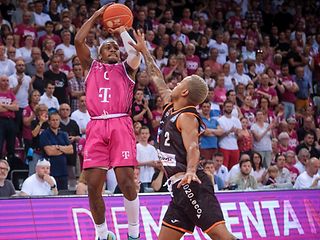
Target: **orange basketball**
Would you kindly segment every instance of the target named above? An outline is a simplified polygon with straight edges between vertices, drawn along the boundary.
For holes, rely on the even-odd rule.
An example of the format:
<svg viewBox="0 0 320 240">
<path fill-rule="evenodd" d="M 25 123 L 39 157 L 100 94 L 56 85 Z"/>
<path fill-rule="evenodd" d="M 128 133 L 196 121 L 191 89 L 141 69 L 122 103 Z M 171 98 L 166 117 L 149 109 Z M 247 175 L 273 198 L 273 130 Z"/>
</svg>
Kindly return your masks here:
<svg viewBox="0 0 320 240">
<path fill-rule="evenodd" d="M 116 3 L 117 4 L 113 4 L 106 8 L 103 14 L 103 22 L 104 26 L 108 29 L 115 29 L 121 26 L 130 27 L 132 26 L 133 20 L 133 15 L 130 9 L 125 5 Z"/>
</svg>

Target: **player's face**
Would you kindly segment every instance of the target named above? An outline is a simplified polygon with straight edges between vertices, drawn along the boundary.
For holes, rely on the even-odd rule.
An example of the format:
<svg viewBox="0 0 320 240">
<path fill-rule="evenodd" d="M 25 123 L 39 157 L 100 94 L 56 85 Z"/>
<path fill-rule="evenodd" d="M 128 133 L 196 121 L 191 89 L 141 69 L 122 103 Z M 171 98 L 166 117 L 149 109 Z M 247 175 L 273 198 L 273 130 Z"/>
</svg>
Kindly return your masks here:
<svg viewBox="0 0 320 240">
<path fill-rule="evenodd" d="M 188 80 L 190 79 L 186 78 L 184 79 L 179 83 L 178 83 L 176 87 L 172 90 L 171 95 L 172 100 L 177 99 L 179 98 L 184 91 L 188 90 Z"/>
<path fill-rule="evenodd" d="M 100 53 L 102 61 L 111 64 L 118 63 L 120 60 L 120 52 L 118 44 L 115 42 L 111 41 L 109 42 L 104 44 L 101 48 Z"/>
</svg>

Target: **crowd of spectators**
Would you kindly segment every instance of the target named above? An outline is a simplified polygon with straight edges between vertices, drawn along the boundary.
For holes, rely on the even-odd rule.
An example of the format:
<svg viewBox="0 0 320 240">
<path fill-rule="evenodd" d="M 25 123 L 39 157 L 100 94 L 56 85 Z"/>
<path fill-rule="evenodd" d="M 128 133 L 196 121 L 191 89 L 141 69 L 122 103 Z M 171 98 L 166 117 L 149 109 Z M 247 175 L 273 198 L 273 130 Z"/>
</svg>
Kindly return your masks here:
<svg viewBox="0 0 320 240">
<path fill-rule="evenodd" d="M 207 128 L 200 137 L 201 162 L 218 189 L 297 188 L 320 186 L 319 178 L 320 159 L 320 2 L 315 0 L 194 0 L 126 0 L 121 2 L 131 8 L 134 15 L 133 29 L 144 31 L 147 45 L 163 75 L 169 88 L 173 89 L 184 77 L 195 73 L 204 78 L 210 88 L 207 100 L 197 108 Z M 39 169 L 38 162 L 44 157 L 50 161 L 51 174 L 55 180 L 42 182 L 46 187 L 56 185 L 58 190 L 73 189 L 76 183 L 76 165 L 81 167 L 86 125 L 90 119 L 86 107 L 84 91 L 86 73 L 82 69 L 73 44 L 76 32 L 87 19 L 102 5 L 110 1 L 60 0 L 19 0 L 15 1 L 1 0 L 0 5 L 0 140 L 1 158 L 6 158 L 7 162 L 0 160 L 0 191 L 12 195 L 12 186 L 5 180 L 10 169 L 15 170 L 18 157 L 31 176 L 37 176 Z M 132 107 L 133 126 L 137 139 L 137 156 L 139 164 L 137 171 L 137 191 L 164 191 L 165 174 L 156 154 L 157 142 L 157 132 L 163 109 L 162 99 L 158 96 L 142 61 L 136 80 L 136 86 Z M 85 39 L 93 58 L 98 58 L 98 48 L 101 42 L 111 36 L 98 22 Z M 114 175 L 110 170 L 106 185 L 112 193 L 116 187 Z M 127 57 L 119 40 L 122 59 Z M 85 179 L 81 173 L 80 185 L 85 186 Z M 23 153 L 17 153 L 18 148 L 24 148 Z M 78 192 L 86 192 L 84 186 Z"/>
</svg>

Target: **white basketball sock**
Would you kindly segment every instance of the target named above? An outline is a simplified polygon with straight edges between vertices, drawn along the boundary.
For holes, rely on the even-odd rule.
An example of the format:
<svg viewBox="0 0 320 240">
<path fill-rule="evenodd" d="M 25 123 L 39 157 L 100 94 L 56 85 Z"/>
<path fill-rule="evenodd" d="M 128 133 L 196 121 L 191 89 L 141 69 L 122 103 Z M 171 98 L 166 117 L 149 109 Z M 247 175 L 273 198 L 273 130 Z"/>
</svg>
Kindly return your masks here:
<svg viewBox="0 0 320 240">
<path fill-rule="evenodd" d="M 139 200 L 138 196 L 132 201 L 127 200 L 129 199 L 124 198 L 124 205 L 128 218 L 128 235 L 133 238 L 138 238 L 139 236 Z"/>
<path fill-rule="evenodd" d="M 98 225 L 96 223 L 95 225 L 97 237 L 103 239 L 104 237 L 105 239 L 108 233 L 106 222 L 103 223 Z"/>
</svg>

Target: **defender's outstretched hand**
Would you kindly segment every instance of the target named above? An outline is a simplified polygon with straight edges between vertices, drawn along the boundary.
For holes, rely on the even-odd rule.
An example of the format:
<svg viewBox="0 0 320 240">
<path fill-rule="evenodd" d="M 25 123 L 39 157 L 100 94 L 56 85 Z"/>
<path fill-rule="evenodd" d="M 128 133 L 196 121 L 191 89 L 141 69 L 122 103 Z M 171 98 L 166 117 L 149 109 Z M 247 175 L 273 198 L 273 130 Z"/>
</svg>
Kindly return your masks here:
<svg viewBox="0 0 320 240">
<path fill-rule="evenodd" d="M 145 43 L 145 38 L 144 33 L 141 33 L 140 30 L 135 31 L 134 29 L 133 32 L 133 33 L 136 40 L 136 43 L 130 42 L 128 43 L 134 48 L 135 48 L 136 51 L 139 52 L 143 53 L 143 51 L 147 50 L 147 47 Z"/>
</svg>

